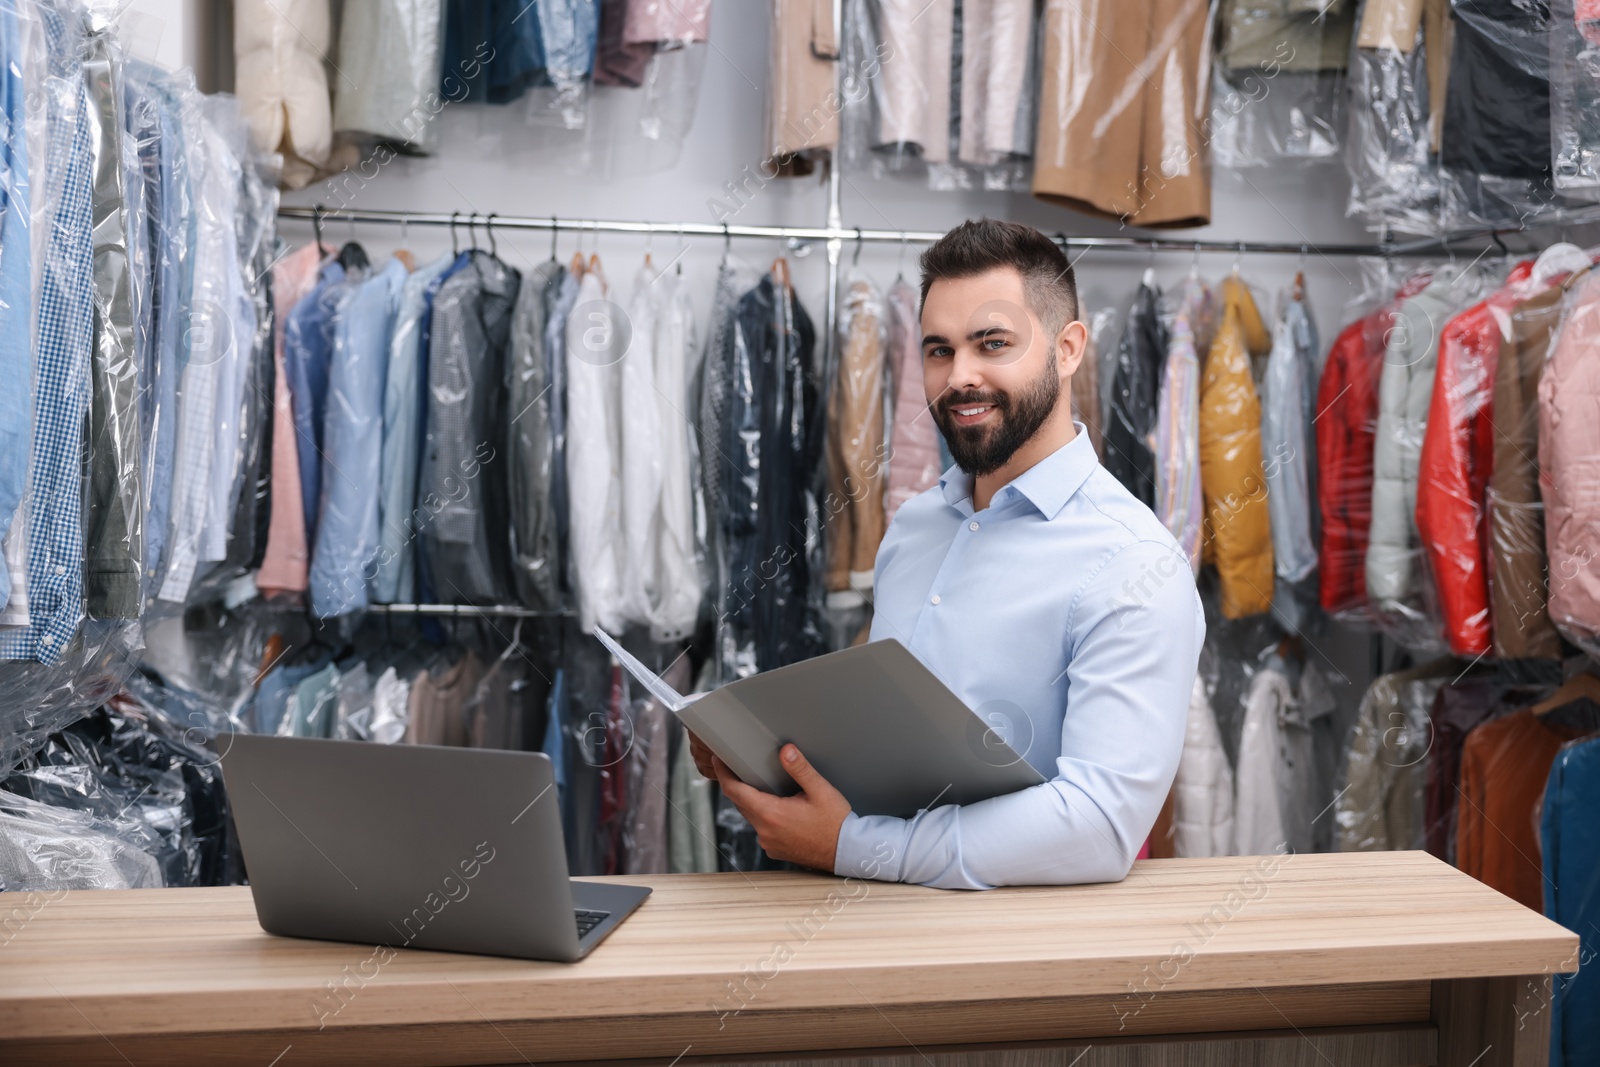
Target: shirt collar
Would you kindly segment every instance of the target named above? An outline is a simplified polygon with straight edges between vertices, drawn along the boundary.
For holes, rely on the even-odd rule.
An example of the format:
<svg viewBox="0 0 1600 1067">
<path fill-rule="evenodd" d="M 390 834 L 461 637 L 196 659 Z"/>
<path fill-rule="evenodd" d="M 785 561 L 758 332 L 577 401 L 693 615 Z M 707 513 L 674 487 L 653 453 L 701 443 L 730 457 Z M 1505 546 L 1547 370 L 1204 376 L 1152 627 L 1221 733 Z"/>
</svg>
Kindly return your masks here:
<svg viewBox="0 0 1600 1067">
<path fill-rule="evenodd" d="M 1076 433 L 1074 439 L 1040 461 L 997 491 L 991 502 L 991 507 L 1019 497 L 1030 502 L 1046 520 L 1053 519 L 1088 478 L 1098 462 L 1084 423 L 1073 421 Z M 939 479 L 940 489 L 948 505 L 970 513 L 973 478 L 957 466 L 951 466 Z"/>
</svg>

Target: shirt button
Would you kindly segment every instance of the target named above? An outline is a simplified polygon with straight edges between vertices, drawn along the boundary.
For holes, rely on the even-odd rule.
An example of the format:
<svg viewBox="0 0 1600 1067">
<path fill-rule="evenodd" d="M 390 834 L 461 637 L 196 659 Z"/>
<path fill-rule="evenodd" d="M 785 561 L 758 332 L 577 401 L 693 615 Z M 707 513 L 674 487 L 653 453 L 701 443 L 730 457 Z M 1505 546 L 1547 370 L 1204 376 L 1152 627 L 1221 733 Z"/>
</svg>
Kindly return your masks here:
<svg viewBox="0 0 1600 1067">
<path fill-rule="evenodd" d="M 55 573 L 58 575 L 63 575 L 65 572 L 65 567 L 60 565 L 55 567 Z"/>
<path fill-rule="evenodd" d="M 931 599 L 932 604 L 937 605 L 940 603 L 941 599 L 939 595 L 934 595 Z"/>
<path fill-rule="evenodd" d="M 969 523 L 969 530 L 973 531 L 977 531 L 979 528 L 979 524 L 976 520 Z"/>
</svg>

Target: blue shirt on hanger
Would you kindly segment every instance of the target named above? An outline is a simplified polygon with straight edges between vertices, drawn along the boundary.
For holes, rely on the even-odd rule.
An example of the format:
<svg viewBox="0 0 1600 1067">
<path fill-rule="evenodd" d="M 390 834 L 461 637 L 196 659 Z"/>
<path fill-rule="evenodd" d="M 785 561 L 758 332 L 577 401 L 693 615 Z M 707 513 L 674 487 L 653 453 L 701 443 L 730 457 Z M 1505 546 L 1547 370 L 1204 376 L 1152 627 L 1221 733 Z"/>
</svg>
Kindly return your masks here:
<svg viewBox="0 0 1600 1067">
<path fill-rule="evenodd" d="M 323 430 L 336 309 L 345 288 L 345 270 L 335 259 L 323 266 L 316 286 L 290 311 L 285 324 L 284 365 L 290 391 L 297 444 L 308 546 L 314 545 L 321 485 Z"/>
<path fill-rule="evenodd" d="M 21 78 L 23 43 L 15 10 L 8 6 L 0 11 L 0 108 L 5 116 L 7 136 L 0 143 L 0 540 L 6 536 L 18 512 L 26 487 L 28 472 L 31 379 L 32 375 L 31 315 L 33 311 L 30 236 L 30 179 L 27 153 L 25 88 Z M 0 564 L 0 607 L 10 598 L 11 582 L 7 568 Z"/>
<path fill-rule="evenodd" d="M 1074 439 L 1000 489 L 983 511 L 974 510 L 971 477 L 955 467 L 898 511 L 876 555 L 872 640 L 898 639 L 1048 782 L 976 804 L 931 806 L 910 819 L 850 814 L 840 830 L 835 873 L 952 888 L 1107 881 L 1124 878 L 1166 799 L 1182 750 L 1205 622 L 1188 559 L 1159 520 L 1099 464 L 1083 424 Z"/>
</svg>

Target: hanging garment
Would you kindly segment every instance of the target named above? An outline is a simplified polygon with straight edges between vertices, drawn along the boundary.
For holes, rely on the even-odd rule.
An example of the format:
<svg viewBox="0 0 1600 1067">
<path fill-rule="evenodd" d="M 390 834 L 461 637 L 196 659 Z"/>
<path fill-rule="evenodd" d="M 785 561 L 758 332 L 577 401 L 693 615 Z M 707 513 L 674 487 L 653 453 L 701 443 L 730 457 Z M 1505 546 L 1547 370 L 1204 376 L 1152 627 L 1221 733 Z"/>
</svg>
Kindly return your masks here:
<svg viewBox="0 0 1600 1067">
<path fill-rule="evenodd" d="M 306 545 L 314 545 L 318 509 L 321 497 L 321 463 L 326 405 L 328 367 L 332 350 L 337 308 L 349 286 L 343 266 L 335 259 L 322 266 L 317 285 L 293 308 L 285 323 L 284 363 L 290 392 L 299 469 Z"/>
<path fill-rule="evenodd" d="M 254 333 L 241 343 L 241 401 L 231 515 L 228 519 L 225 557 L 208 577 L 216 581 L 232 581 L 261 566 L 271 523 L 271 461 L 275 376 L 274 339 L 279 327 L 272 314 L 271 268 L 279 256 L 276 222 L 277 192 L 267 182 L 255 160 L 241 157 L 241 191 L 238 209 L 241 275 L 253 314 Z"/>
<path fill-rule="evenodd" d="M 671 866 L 667 812 L 669 804 L 670 772 L 671 712 L 657 700 L 650 698 L 639 701 L 634 718 L 632 743 L 627 752 L 628 776 L 628 805 L 622 873 L 633 874 L 669 873 Z M 662 676 L 669 686 L 681 693 L 691 681 L 687 657 L 679 657 Z"/>
<path fill-rule="evenodd" d="M 1600 274 L 1591 272 L 1568 284 L 1567 311 L 1539 382 L 1539 488 L 1546 510 L 1546 539 L 1550 585 L 1548 611 L 1556 629 L 1591 655 L 1600 655 L 1600 578 L 1595 561 L 1600 555 L 1600 420 L 1593 416 L 1600 411 L 1600 361 L 1594 357 L 1600 346 Z"/>
<path fill-rule="evenodd" d="M 1201 857 L 1229 855 L 1234 843 L 1234 777 L 1202 678 L 1196 677 L 1190 702 L 1184 746 L 1174 786 L 1174 855 L 1181 857 Z"/>
<path fill-rule="evenodd" d="M 623 37 L 627 43 L 654 42 L 684 44 L 704 42 L 709 39 L 709 28 L 711 0 L 627 0 Z"/>
<path fill-rule="evenodd" d="M 927 403 L 922 373 L 920 327 L 917 290 L 900 277 L 888 292 L 889 337 L 892 371 L 894 406 L 891 424 L 891 445 L 885 513 L 888 522 L 906 501 L 934 485 L 941 473 L 938 445 L 939 431 Z M 1078 378 L 1074 375 L 1074 394 Z"/>
<path fill-rule="evenodd" d="M 596 268 L 584 273 L 576 303 L 566 324 L 566 395 L 569 414 L 566 458 L 570 505 L 568 542 L 571 546 L 582 631 L 587 632 L 597 625 L 614 634 L 621 634 L 625 619 L 622 600 L 623 541 L 620 492 L 622 455 L 619 421 L 619 362 L 624 356 L 626 326 L 618 319 L 622 309 L 608 299 L 605 279 Z"/>
<path fill-rule="evenodd" d="M 878 37 L 881 74 L 874 81 L 877 124 L 872 134 L 873 147 L 914 153 L 927 163 L 945 163 L 950 157 L 951 56 L 954 0 L 877 0 L 873 9 Z"/>
<path fill-rule="evenodd" d="M 25 520 L 22 502 L 28 488 L 30 404 L 33 388 L 33 314 L 31 224 L 33 193 L 25 122 L 26 88 L 23 80 L 24 44 L 15 10 L 0 11 L 0 57 L 5 61 L 0 76 L 0 102 L 8 124 L 0 141 L 0 246 L 7 253 L 0 257 L 0 535 L 9 543 L 15 529 L 19 535 Z M 0 568 L 0 605 L 8 605 L 14 586 L 10 565 Z M 37 173 L 44 161 L 36 161 L 31 169 Z M 17 570 L 25 585 L 24 567 Z"/>
<path fill-rule="evenodd" d="M 1144 226 L 1190 226 L 1207 224 L 1211 213 L 1205 118 L 1209 109 L 1208 7 L 1202 0 L 1140 0 L 1135 7 L 1113 7 L 1108 0 L 1047 0 L 1042 17 L 1045 41 L 1032 194 L 1050 202 Z"/>
<path fill-rule="evenodd" d="M 1203 532 L 1203 501 L 1199 433 L 1200 367 L 1197 351 L 1200 335 L 1213 316 L 1211 293 L 1194 273 L 1186 281 L 1174 314 L 1161 379 L 1154 430 L 1155 512 L 1183 550 L 1197 574 L 1201 563 Z"/>
<path fill-rule="evenodd" d="M 421 407 L 418 398 L 424 391 L 419 380 L 421 323 L 429 287 L 442 279 L 457 258 L 447 253 L 406 276 L 401 287 L 388 344 L 384 382 L 380 468 L 380 541 L 372 578 L 371 599 L 378 603 L 410 603 L 416 601 L 415 574 L 415 542 L 423 522 L 416 497 Z"/>
<path fill-rule="evenodd" d="M 1539 385 L 1552 333 L 1560 320 L 1562 289 L 1552 288 L 1512 307 L 1509 336 L 1503 337 L 1494 381 L 1493 462 L 1487 495 L 1488 509 L 1490 608 L 1495 655 L 1505 658 L 1558 658 L 1561 642 L 1547 611 L 1548 586 L 1543 505 L 1539 492 L 1538 445 Z"/>
<path fill-rule="evenodd" d="M 1323 610 L 1340 615 L 1360 612 L 1366 606 L 1365 561 L 1370 531 L 1374 436 L 1376 427 L 1378 387 L 1383 355 L 1382 339 L 1392 324 L 1392 312 L 1381 309 L 1343 328 L 1329 351 L 1317 391 L 1318 495 L 1322 521 L 1322 536 L 1319 550 L 1320 600 Z"/>
<path fill-rule="evenodd" d="M 125 142 L 119 119 L 124 108 L 119 96 L 120 69 L 114 71 L 106 33 L 94 33 L 84 63 L 84 76 L 90 88 L 88 117 L 95 179 L 92 197 L 94 285 L 94 316 L 87 460 L 88 498 L 85 520 L 84 609 L 89 618 L 137 618 L 141 611 L 142 535 L 141 439 L 138 408 L 142 357 L 135 347 L 133 295 L 130 291 L 130 237 L 127 227 L 129 193 L 124 181 Z M 20 412 L 28 387 L 21 383 L 20 395 L 10 401 L 14 412 Z"/>
<path fill-rule="evenodd" d="M 428 512 L 422 527 L 420 549 L 433 594 L 445 603 L 501 604 L 511 587 L 501 448 L 505 432 L 504 381 L 513 307 L 521 275 L 494 256 L 474 249 L 465 265 L 442 282 L 433 301 L 430 328 L 422 466 L 417 492 Z"/>
<path fill-rule="evenodd" d="M 263 154 L 280 153 L 283 157 L 282 183 L 293 190 L 306 186 L 327 162 L 333 138 L 329 88 L 324 66 L 331 30 L 328 0 L 239 0 L 234 11 L 235 81 L 256 152 Z"/>
<path fill-rule="evenodd" d="M 1335 803 L 1336 847 L 1340 852 L 1410 850 L 1424 847 L 1424 798 L 1431 733 L 1428 714 L 1438 690 L 1456 671 L 1449 659 L 1438 659 L 1411 669 L 1379 675 L 1364 693 L 1350 737 L 1344 785 Z"/>
<path fill-rule="evenodd" d="M 484 666 L 475 654 L 469 651 L 438 673 L 424 671 L 411 683 L 409 721 L 405 738 L 406 743 L 466 747 L 469 741 L 465 713 L 468 702 L 475 693 L 484 671 Z"/>
<path fill-rule="evenodd" d="M 1438 226 L 1440 177 L 1433 151 L 1438 124 L 1429 109 L 1442 114 L 1443 98 L 1440 60 L 1449 55 L 1449 21 L 1442 2 L 1400 4 L 1370 0 L 1364 4 L 1349 65 L 1349 123 L 1343 160 L 1352 178 L 1347 214 L 1364 216 L 1372 224 L 1391 224 L 1410 232 L 1430 232 Z M 1437 15 L 1424 21 L 1424 8 Z"/>
<path fill-rule="evenodd" d="M 1526 261 L 1514 268 L 1504 285 L 1481 302 L 1451 319 L 1440 333 L 1437 371 L 1420 454 L 1416 512 L 1416 527 L 1439 598 L 1445 636 L 1452 653 L 1465 656 L 1480 656 L 1491 649 L 1486 495 L 1493 454 L 1493 391 L 1504 323 L 1533 265 Z"/>
<path fill-rule="evenodd" d="M 1366 586 L 1369 595 L 1382 610 L 1410 619 L 1421 619 L 1424 606 L 1420 546 L 1415 525 L 1418 465 L 1433 386 L 1440 329 L 1452 315 L 1460 299 L 1456 271 L 1443 267 L 1423 291 L 1400 305 L 1389 337 L 1379 384 L 1379 406 L 1375 435 L 1370 537 L 1366 557 Z"/>
<path fill-rule="evenodd" d="M 287 322 L 292 311 L 317 283 L 323 255 L 314 244 L 302 246 L 279 260 L 272 269 L 272 285 L 275 321 L 279 324 L 274 336 L 275 375 L 271 466 L 272 472 L 271 516 L 265 556 L 256 578 L 257 586 L 268 591 L 303 592 L 307 587 L 309 551 L 305 539 L 304 500 L 300 483 L 299 449 L 284 351 Z"/>
<path fill-rule="evenodd" d="M 694 763 L 687 738 L 675 718 L 671 724 L 677 736 L 677 751 L 671 770 L 671 814 L 669 820 L 670 869 L 672 873 L 713 873 L 718 869 L 712 796 L 713 783 L 700 774 Z"/>
<path fill-rule="evenodd" d="M 1104 443 L 1104 466 L 1143 504 L 1153 507 L 1156 497 L 1156 466 L 1152 443 L 1158 412 L 1158 398 L 1169 337 L 1160 315 L 1161 294 L 1152 272 L 1148 271 L 1135 296 L 1117 352 L 1111 402 L 1108 412 Z"/>
<path fill-rule="evenodd" d="M 649 615 L 652 640 L 669 644 L 691 635 L 699 616 L 702 588 L 696 533 L 698 490 L 694 472 L 691 388 L 696 343 L 690 294 L 681 274 L 674 274 L 657 283 L 655 319 L 655 383 L 660 433 L 661 484 L 654 547 L 654 589 Z"/>
<path fill-rule="evenodd" d="M 618 430 L 621 526 L 618 607 L 623 623 L 648 623 L 654 592 L 656 543 L 659 533 L 659 508 L 662 479 L 661 437 L 663 430 L 655 372 L 655 335 L 658 304 L 652 284 L 656 281 L 652 267 L 648 263 L 637 273 L 627 312 L 627 336 L 617 348 Z"/>
<path fill-rule="evenodd" d="M 1027 58 L 1033 53 L 1034 0 L 963 0 L 962 63 L 959 160 L 986 167 L 1032 153 L 1031 123 L 1018 123 L 1018 113 L 1028 108 L 1032 97 Z"/>
<path fill-rule="evenodd" d="M 1274 332 L 1273 342 L 1262 384 L 1262 449 L 1276 574 L 1286 582 L 1299 582 L 1310 576 L 1318 561 L 1313 531 L 1311 472 L 1314 468 L 1310 418 L 1306 409 L 1307 381 L 1314 377 L 1318 343 L 1315 326 L 1303 299 L 1289 299 Z"/>
<path fill-rule="evenodd" d="M 1270 666 L 1260 670 L 1253 679 L 1245 701 L 1245 715 L 1237 762 L 1234 836 L 1231 855 L 1262 855 L 1280 853 L 1287 840 L 1281 794 L 1288 784 L 1284 779 L 1281 752 L 1283 745 L 1283 722 L 1295 698 L 1288 678 L 1281 670 Z"/>
<path fill-rule="evenodd" d="M 772 0 L 768 99 L 763 162 L 770 160 L 774 175 L 802 176 L 810 173 L 818 160 L 826 160 L 838 142 L 840 108 L 835 87 L 835 65 L 838 55 L 831 0 Z"/>
<path fill-rule="evenodd" d="M 513 316 L 507 372 L 508 448 L 506 479 L 509 500 L 512 571 L 520 604 L 532 610 L 555 611 L 562 607 L 560 574 L 559 533 L 551 501 L 555 443 L 552 422 L 552 401 L 545 333 L 551 288 L 558 288 L 566 270 L 551 258 L 524 275 Z"/>
<path fill-rule="evenodd" d="M 401 260 L 392 257 L 379 274 L 350 288 L 340 306 L 331 361 L 322 464 L 322 502 L 309 578 L 311 607 L 315 616 L 327 618 L 365 609 L 379 551 L 381 475 L 385 373 L 394 321 L 407 272 Z"/>
<path fill-rule="evenodd" d="M 1549 182 L 1551 171 L 1549 51 L 1549 5 L 1527 5 L 1510 0 L 1453 0 L 1453 52 L 1449 68 L 1449 85 L 1445 100 L 1440 156 L 1443 166 L 1467 173 Z"/>
<path fill-rule="evenodd" d="M 1104 448 L 1099 377 L 1100 354 L 1094 337 L 1091 333 L 1086 336 L 1084 351 L 1078 368 L 1071 377 L 1070 398 L 1074 421 L 1083 423 L 1097 457 L 1103 460 Z"/>
<path fill-rule="evenodd" d="M 1205 363 L 1200 396 L 1199 428 L 1201 473 L 1206 509 L 1208 555 L 1214 557 L 1220 578 L 1222 615 L 1226 618 L 1240 618 L 1269 610 L 1274 586 L 1274 562 L 1261 449 L 1260 405 L 1252 374 L 1251 357 L 1265 352 L 1270 342 L 1247 286 L 1236 275 L 1223 281 L 1223 317 Z"/>
<path fill-rule="evenodd" d="M 1600 899 L 1594 892 L 1594 872 L 1600 868 L 1600 821 L 1593 816 L 1600 807 L 1600 740 L 1586 740 L 1566 746 L 1555 758 L 1543 796 L 1540 830 L 1544 916 L 1580 934 L 1579 959 L 1592 961 L 1600 949 Z M 1575 974 L 1554 974 L 1551 998 L 1551 1046 L 1549 1067 L 1575 1067 L 1600 1060 L 1600 978 L 1593 967 L 1579 967 Z"/>
<path fill-rule="evenodd" d="M 334 89 L 333 129 L 394 144 L 422 153 L 430 153 L 438 140 L 431 121 L 440 106 L 437 94 L 440 85 L 444 6 L 442 0 L 344 0 L 339 37 L 339 64 Z"/>
<path fill-rule="evenodd" d="M 31 154 L 30 160 L 44 159 L 45 174 L 59 175 L 59 190 L 48 226 L 34 231 L 48 241 L 36 263 L 55 265 L 42 273 L 36 306 L 32 436 L 28 490 L 27 571 L 28 625 L 0 632 L 0 659 L 33 659 L 49 665 L 58 663 L 72 641 L 83 615 L 82 457 L 84 428 L 91 400 L 87 360 L 93 341 L 92 198 L 90 103 L 81 65 L 83 38 L 53 7 L 40 7 L 39 12 L 50 52 L 51 80 L 43 95 L 46 154 Z"/>
<path fill-rule="evenodd" d="M 883 452 L 886 310 L 880 294 L 862 272 L 852 270 L 842 295 L 838 328 L 839 357 L 828 421 L 828 491 L 826 513 L 829 562 L 825 580 L 830 607 L 850 609 L 870 599 L 877 551 L 885 529 Z"/>
<path fill-rule="evenodd" d="M 553 443 L 550 502 L 557 533 L 559 566 L 558 577 L 564 603 L 571 605 L 576 585 L 576 566 L 569 541 L 571 510 L 567 479 L 568 465 L 566 429 L 568 404 L 567 389 L 567 325 L 581 287 L 577 275 L 563 270 L 559 282 L 553 282 L 545 291 L 545 357 L 549 383 L 550 415 Z"/>
<path fill-rule="evenodd" d="M 1544 793 L 1551 766 L 1563 745 L 1600 729 L 1600 706 L 1585 698 L 1540 717 L 1527 708 L 1479 726 L 1468 736 L 1462 750 L 1456 857 L 1460 869 L 1531 909 L 1540 910 L 1545 898 L 1539 854 L 1537 806 Z"/>
<path fill-rule="evenodd" d="M 599 0 L 598 42 L 593 75 L 593 84 L 637 88 L 643 83 L 646 68 L 656 51 L 654 42 L 628 42 L 625 37 L 627 10 L 632 4 L 632 0 Z"/>
<path fill-rule="evenodd" d="M 292 734 L 297 737 L 332 738 L 336 718 L 341 672 L 335 664 L 331 663 L 303 679 L 295 690 L 289 706 L 292 717 Z"/>
</svg>

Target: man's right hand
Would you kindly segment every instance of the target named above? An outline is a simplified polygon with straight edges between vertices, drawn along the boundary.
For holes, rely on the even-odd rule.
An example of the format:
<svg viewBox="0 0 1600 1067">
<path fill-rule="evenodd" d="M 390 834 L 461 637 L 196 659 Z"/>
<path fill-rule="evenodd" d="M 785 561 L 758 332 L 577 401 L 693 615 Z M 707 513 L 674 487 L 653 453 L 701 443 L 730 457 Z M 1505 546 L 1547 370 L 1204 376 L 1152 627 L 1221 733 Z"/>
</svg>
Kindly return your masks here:
<svg viewBox="0 0 1600 1067">
<path fill-rule="evenodd" d="M 716 780 L 716 774 L 713 764 L 714 755 L 707 745 L 702 741 L 691 731 L 686 731 L 693 760 L 701 775 L 709 779 Z"/>
</svg>

